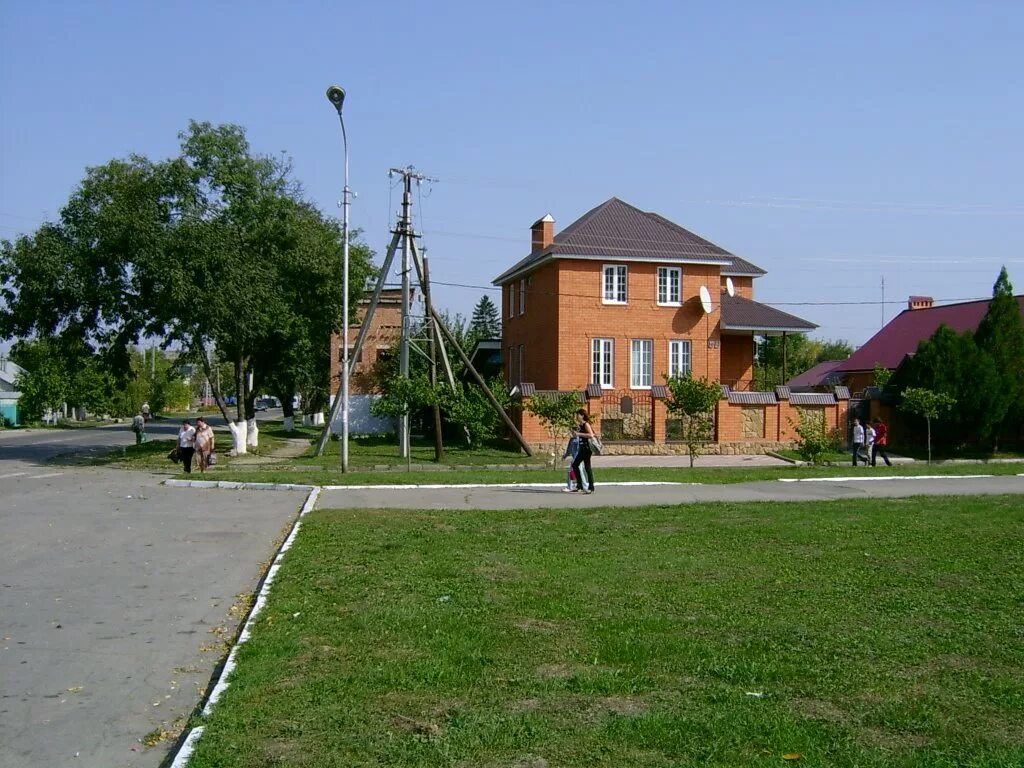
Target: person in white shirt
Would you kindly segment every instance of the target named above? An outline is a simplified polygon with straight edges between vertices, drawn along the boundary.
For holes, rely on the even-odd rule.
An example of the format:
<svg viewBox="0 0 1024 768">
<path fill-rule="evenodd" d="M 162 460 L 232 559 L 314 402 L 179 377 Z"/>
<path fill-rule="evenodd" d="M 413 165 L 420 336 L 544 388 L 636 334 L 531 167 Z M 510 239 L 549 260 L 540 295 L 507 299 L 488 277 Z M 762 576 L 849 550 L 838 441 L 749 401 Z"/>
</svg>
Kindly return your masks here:
<svg viewBox="0 0 1024 768">
<path fill-rule="evenodd" d="M 196 430 L 187 418 L 183 422 L 178 434 L 178 440 L 179 456 L 186 474 L 191 474 L 193 457 L 195 452 L 195 444 Z"/>
<path fill-rule="evenodd" d="M 866 458 L 863 453 L 865 440 L 865 431 L 859 420 L 855 418 L 853 421 L 852 460 L 853 466 L 857 466 L 859 458 L 864 460 L 866 465 L 870 460 Z"/>
<path fill-rule="evenodd" d="M 870 423 L 866 422 L 864 426 L 865 436 L 865 455 L 863 456 L 865 464 L 869 464 L 872 454 L 874 443 L 876 438 L 876 434 L 874 429 Z"/>
</svg>

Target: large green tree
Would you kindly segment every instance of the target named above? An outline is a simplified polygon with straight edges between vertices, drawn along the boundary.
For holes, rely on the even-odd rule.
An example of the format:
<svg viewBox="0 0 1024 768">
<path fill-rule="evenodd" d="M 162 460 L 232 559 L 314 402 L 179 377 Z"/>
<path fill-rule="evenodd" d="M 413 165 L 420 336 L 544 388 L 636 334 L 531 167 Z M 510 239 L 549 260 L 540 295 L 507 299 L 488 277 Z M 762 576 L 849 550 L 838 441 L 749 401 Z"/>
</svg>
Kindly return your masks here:
<svg viewBox="0 0 1024 768">
<path fill-rule="evenodd" d="M 223 415 L 232 423 L 236 450 L 245 451 L 246 421 L 254 416 L 253 400 L 262 383 L 295 363 L 295 348 L 328 361 L 328 337 L 341 326 L 341 229 L 304 200 L 286 162 L 253 153 L 241 127 L 192 122 L 182 136 L 179 156 L 159 163 L 137 155 L 90 169 L 61 212 L 60 220 L 0 248 L 0 293 L 6 306 L 0 313 L 0 336 L 81 337 L 99 352 L 115 375 L 128 375 L 132 349 L 145 334 L 176 343 L 203 365 L 214 387 L 218 378 L 211 372 L 217 358 L 230 362 L 237 401 L 232 415 L 216 391 Z M 350 306 L 355 306 L 371 269 L 368 249 L 357 247 L 351 253 Z"/>
<path fill-rule="evenodd" d="M 489 296 L 485 295 L 476 304 L 471 317 L 470 332 L 473 343 L 482 339 L 501 338 L 501 323 L 498 309 Z"/>
<path fill-rule="evenodd" d="M 975 334 L 975 340 L 979 348 L 991 358 L 995 366 L 998 386 L 991 398 L 993 424 L 993 436 L 997 442 L 1000 433 L 1019 426 L 1024 416 L 1024 321 L 1021 316 L 1021 308 L 1013 293 L 1007 270 L 1003 266 L 993 288 L 993 298 Z"/>
<path fill-rule="evenodd" d="M 822 362 L 833 360 L 844 360 L 852 354 L 853 346 L 845 340 L 821 340 L 811 339 L 803 334 L 788 334 L 784 337 L 780 336 L 764 337 L 758 341 L 754 377 L 754 388 L 760 390 L 770 390 Z"/>
</svg>

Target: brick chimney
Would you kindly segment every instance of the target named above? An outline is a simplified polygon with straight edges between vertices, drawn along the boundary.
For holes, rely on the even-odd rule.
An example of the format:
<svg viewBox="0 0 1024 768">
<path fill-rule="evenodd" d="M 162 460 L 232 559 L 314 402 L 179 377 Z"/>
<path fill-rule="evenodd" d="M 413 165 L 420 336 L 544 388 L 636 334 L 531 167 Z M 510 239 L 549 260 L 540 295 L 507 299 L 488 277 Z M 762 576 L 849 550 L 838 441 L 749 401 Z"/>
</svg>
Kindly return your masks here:
<svg viewBox="0 0 1024 768">
<path fill-rule="evenodd" d="M 534 223 L 531 227 L 532 237 L 532 252 L 546 248 L 552 244 L 554 235 L 554 227 L 555 221 L 552 216 L 548 214 Z"/>
<path fill-rule="evenodd" d="M 934 301 L 933 297 L 923 296 L 910 296 L 908 300 L 908 308 L 911 310 L 915 310 L 932 308 Z"/>
</svg>

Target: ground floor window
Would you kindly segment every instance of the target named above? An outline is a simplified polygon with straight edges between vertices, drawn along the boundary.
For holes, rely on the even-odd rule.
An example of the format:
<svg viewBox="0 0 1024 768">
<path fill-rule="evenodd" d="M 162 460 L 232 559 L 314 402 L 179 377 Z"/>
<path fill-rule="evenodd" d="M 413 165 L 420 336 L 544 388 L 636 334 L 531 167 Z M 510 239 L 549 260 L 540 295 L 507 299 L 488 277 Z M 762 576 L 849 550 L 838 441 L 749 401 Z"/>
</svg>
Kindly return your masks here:
<svg viewBox="0 0 1024 768">
<path fill-rule="evenodd" d="M 652 386 L 653 370 L 653 341 L 648 339 L 632 339 L 631 344 L 631 367 L 630 384 L 631 388 L 648 388 Z"/>
<path fill-rule="evenodd" d="M 613 372 L 614 344 L 612 339 L 606 338 L 597 338 L 592 340 L 592 382 L 606 389 L 613 388 Z"/>
<path fill-rule="evenodd" d="M 692 370 L 691 342 L 688 340 L 673 340 L 669 342 L 669 376 L 684 376 L 690 374 Z"/>
</svg>

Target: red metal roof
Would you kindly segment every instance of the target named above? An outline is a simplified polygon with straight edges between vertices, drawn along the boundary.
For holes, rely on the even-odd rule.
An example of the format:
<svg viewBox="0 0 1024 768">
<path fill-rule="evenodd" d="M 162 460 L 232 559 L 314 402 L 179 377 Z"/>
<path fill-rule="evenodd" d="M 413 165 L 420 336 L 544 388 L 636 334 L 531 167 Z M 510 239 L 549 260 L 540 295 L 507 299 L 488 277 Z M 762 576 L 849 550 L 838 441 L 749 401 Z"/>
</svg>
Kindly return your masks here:
<svg viewBox="0 0 1024 768">
<path fill-rule="evenodd" d="M 991 299 L 913 310 L 904 310 L 856 351 L 852 356 L 834 370 L 838 372 L 871 371 L 877 365 L 889 369 L 895 369 L 906 355 L 916 352 L 919 342 L 930 338 L 942 323 L 959 333 L 969 330 L 976 330 L 987 311 Z M 1024 294 L 1016 297 L 1024 316 Z"/>
</svg>

